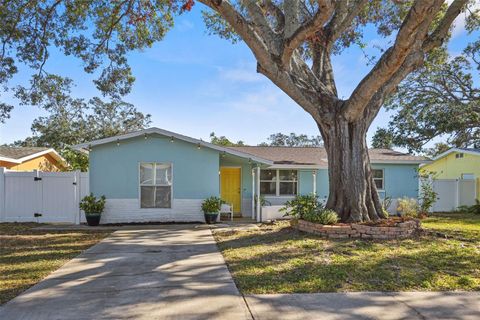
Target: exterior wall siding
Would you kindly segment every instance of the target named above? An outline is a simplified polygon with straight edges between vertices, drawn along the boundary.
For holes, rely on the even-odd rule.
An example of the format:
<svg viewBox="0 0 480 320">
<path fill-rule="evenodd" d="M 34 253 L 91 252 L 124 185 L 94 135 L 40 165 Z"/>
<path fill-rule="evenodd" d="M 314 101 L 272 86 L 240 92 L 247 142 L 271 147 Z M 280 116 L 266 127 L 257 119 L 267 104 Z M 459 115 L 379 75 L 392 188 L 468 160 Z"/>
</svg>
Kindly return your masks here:
<svg viewBox="0 0 480 320">
<path fill-rule="evenodd" d="M 373 169 L 384 169 L 384 190 L 379 190 L 379 194 L 381 198 L 389 197 L 395 199 L 403 197 L 416 198 L 418 197 L 419 188 L 418 169 L 418 165 L 404 164 L 372 164 Z"/>
<path fill-rule="evenodd" d="M 218 177 L 219 165 L 219 152 L 206 148 L 197 149 L 196 145 L 184 141 L 176 140 L 172 143 L 169 138 L 158 136 L 148 136 L 146 140 L 142 137 L 121 141 L 119 145 L 112 143 L 95 146 L 90 154 L 90 189 L 97 196 L 104 195 L 109 199 L 139 199 L 139 162 L 148 162 L 172 163 L 173 184 L 172 189 L 174 199 L 204 199 L 210 196 L 219 196 L 219 181 Z"/>
</svg>

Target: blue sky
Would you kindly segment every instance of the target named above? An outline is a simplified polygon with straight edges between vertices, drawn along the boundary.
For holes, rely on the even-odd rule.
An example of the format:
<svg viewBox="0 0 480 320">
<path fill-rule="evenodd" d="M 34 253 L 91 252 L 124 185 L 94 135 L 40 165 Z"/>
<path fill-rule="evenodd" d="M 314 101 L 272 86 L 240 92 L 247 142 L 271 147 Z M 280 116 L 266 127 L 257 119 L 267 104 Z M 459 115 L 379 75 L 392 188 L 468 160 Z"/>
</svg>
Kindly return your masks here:
<svg viewBox="0 0 480 320">
<path fill-rule="evenodd" d="M 269 134 L 279 132 L 288 133 L 292 132 L 313 135 L 320 134 L 313 119 L 279 89 L 263 76 L 256 73 L 256 63 L 249 49 L 242 43 L 234 45 L 215 36 L 210 36 L 206 33 L 200 13 L 201 5 L 196 5 L 192 11 L 177 18 L 175 27 L 163 41 L 144 51 L 130 54 L 129 59 L 136 80 L 133 90 L 124 100 L 133 103 L 141 112 L 152 114 L 152 126 L 158 127 L 194 137 L 208 140 L 210 132 L 214 131 L 218 135 L 224 135 L 233 140 L 242 140 L 252 145 L 265 141 Z M 366 60 L 361 50 L 352 48 L 335 57 L 333 62 L 339 94 L 346 98 L 371 67 L 366 65 Z M 47 71 L 71 77 L 76 83 L 73 93 L 76 97 L 90 98 L 99 95 L 91 81 L 93 77 L 83 72 L 80 61 L 71 57 L 66 57 L 55 51 L 46 66 Z M 5 124 L 0 124 L 0 144 L 13 142 L 31 135 L 30 127 L 33 120 L 45 112 L 35 107 L 27 106 L 17 106 Z M 468 39 L 462 29 L 460 21 L 454 33 L 454 37 L 449 47 L 452 53 L 460 52 L 464 47 Z M 369 141 L 378 126 L 386 126 L 389 116 L 383 109 L 371 126 L 368 137 Z M 388 41 L 377 36 L 371 29 L 365 39 L 371 47 L 378 45 L 385 47 Z M 29 70 L 21 69 L 20 73 L 13 79 L 12 84 L 28 81 Z M 367 51 L 372 54 L 378 53 L 375 48 Z M 7 101 L 16 104 L 12 98 L 7 96 Z"/>
</svg>

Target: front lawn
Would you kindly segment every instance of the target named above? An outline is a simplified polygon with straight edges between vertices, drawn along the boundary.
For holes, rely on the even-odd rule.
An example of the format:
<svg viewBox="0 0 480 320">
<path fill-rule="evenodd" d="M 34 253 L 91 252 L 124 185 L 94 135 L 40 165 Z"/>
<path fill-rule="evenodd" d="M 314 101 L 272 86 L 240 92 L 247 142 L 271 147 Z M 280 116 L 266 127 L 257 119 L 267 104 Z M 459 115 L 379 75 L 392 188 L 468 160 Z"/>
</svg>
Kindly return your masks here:
<svg viewBox="0 0 480 320">
<path fill-rule="evenodd" d="M 480 240 L 465 241 L 428 235 L 413 239 L 380 241 L 354 240 L 327 240 L 317 236 L 300 232 L 290 227 L 288 222 L 278 222 L 274 225 L 261 227 L 257 230 L 216 232 L 215 236 L 219 247 L 240 290 L 246 294 L 274 293 L 354 291 L 396 291 L 419 290 L 425 291 L 444 290 L 480 290 Z M 441 218 L 430 218 L 424 221 L 428 228 L 435 228 L 435 223 L 442 226 L 456 224 L 452 219 L 442 223 Z M 468 234 L 478 234 L 480 227 L 478 220 L 474 228 L 476 217 L 467 217 L 473 219 L 471 223 L 458 221 L 467 224 L 473 229 Z M 462 233 L 463 238 L 468 235 Z"/>
<path fill-rule="evenodd" d="M 57 269 L 68 261 L 107 236 L 112 231 L 46 231 L 32 230 L 40 224 L 30 223 L 0 223 L 0 304 L 6 302 L 41 280 L 53 271 Z"/>
<path fill-rule="evenodd" d="M 474 241 L 480 242 L 480 215 L 469 213 L 460 213 L 455 212 L 451 213 L 436 213 L 422 221 L 422 226 L 426 229 L 435 231 L 443 234 L 449 237 L 453 237 L 459 239 L 468 239 Z"/>
</svg>

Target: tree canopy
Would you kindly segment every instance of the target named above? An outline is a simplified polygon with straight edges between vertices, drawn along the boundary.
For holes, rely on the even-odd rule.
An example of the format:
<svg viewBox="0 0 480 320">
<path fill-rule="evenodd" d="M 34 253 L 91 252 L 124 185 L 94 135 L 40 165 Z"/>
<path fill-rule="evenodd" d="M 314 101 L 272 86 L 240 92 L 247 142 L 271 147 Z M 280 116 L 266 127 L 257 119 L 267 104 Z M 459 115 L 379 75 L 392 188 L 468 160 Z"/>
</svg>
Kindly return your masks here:
<svg viewBox="0 0 480 320">
<path fill-rule="evenodd" d="M 214 132 L 213 131 L 210 135 L 210 142 L 217 145 L 224 146 L 243 146 L 245 145 L 243 141 L 240 140 L 236 142 L 237 143 L 231 141 L 225 136 L 216 136 Z"/>
<path fill-rule="evenodd" d="M 19 96 L 24 105 L 37 104 L 48 112 L 48 116 L 42 116 L 34 120 L 31 129 L 33 135 L 23 140 L 14 142 L 15 146 L 36 146 L 51 147 L 57 150 L 67 161 L 71 165 L 71 169 L 76 169 L 84 171 L 88 168 L 88 157 L 72 149 L 73 145 L 146 128 L 150 123 L 150 115 L 145 115 L 137 110 L 134 106 L 117 99 L 107 102 L 97 97 L 87 100 L 71 97 L 71 81 L 57 76 L 49 75 L 41 79 L 33 92 Z M 47 89 L 55 86 L 55 91 Z"/>
<path fill-rule="evenodd" d="M 374 141 L 381 140 L 385 141 L 384 137 L 389 137 L 391 145 L 408 148 L 411 152 L 433 152 L 424 146 L 437 137 L 443 137 L 448 145 L 455 147 L 467 147 L 480 146 L 480 81 L 478 77 L 480 69 L 480 41 L 477 40 L 466 47 L 462 54 L 455 57 L 449 56 L 446 50 L 439 50 L 419 69 L 408 76 L 399 86 L 397 92 L 386 102 L 386 109 L 396 111 L 387 128 L 382 128 L 377 131 L 374 137 Z M 475 82 L 475 73 L 477 77 Z"/>
<path fill-rule="evenodd" d="M 319 135 L 310 137 L 305 134 L 297 134 L 293 133 L 287 134 L 280 133 L 271 134 L 268 138 L 268 142 L 264 142 L 259 144 L 261 146 L 277 146 L 300 147 L 319 147 L 323 146 L 322 139 Z"/>
</svg>

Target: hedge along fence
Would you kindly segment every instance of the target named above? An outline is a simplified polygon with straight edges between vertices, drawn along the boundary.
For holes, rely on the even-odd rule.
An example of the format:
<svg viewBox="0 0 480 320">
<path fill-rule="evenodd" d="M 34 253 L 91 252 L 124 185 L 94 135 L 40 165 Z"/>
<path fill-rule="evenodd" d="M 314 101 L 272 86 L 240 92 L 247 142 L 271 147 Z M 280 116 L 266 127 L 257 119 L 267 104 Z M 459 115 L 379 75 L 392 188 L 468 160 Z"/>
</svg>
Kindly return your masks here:
<svg viewBox="0 0 480 320">
<path fill-rule="evenodd" d="M 303 220 L 299 220 L 297 226 L 298 230 L 319 235 L 328 238 L 353 238 L 376 239 L 398 239 L 407 238 L 413 235 L 421 229 L 420 221 L 416 219 L 406 221 L 398 222 L 391 226 L 374 226 L 363 224 L 335 225 L 323 225 Z"/>
</svg>

